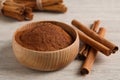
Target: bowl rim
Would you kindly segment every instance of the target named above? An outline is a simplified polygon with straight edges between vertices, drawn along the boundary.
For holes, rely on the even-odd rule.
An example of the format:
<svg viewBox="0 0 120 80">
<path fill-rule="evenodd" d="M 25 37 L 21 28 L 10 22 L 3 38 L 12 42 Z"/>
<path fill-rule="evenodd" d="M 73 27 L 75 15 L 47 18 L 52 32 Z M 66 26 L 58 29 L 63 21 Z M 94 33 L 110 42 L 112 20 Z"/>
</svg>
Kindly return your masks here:
<svg viewBox="0 0 120 80">
<path fill-rule="evenodd" d="M 37 21 L 28 23 L 19 28 L 17 28 L 17 29 L 14 33 L 12 43 L 15 41 L 16 44 L 17 42 L 17 46 L 18 45 L 24 49 L 30 51 L 37 53 L 54 53 L 52 52 L 56 53 L 54 52 L 59 52 L 64 50 L 70 47 L 72 47 L 77 40 L 78 39 L 79 39 L 78 33 L 77 32 L 74 28 L 67 24 L 59 21 L 45 20 L 43 21 Z M 63 24 L 72 29 L 75 33 L 75 40 L 72 42 L 73 43 L 68 46 L 64 48 L 58 50 L 50 51 L 39 51 L 31 49 L 24 47 L 16 41 L 15 37 L 18 31 L 19 30 L 26 26 L 31 25 L 29 24 L 33 24 L 40 23 L 41 22 L 54 22 Z M 78 44 L 79 44 L 79 43 L 78 42 Z"/>
</svg>

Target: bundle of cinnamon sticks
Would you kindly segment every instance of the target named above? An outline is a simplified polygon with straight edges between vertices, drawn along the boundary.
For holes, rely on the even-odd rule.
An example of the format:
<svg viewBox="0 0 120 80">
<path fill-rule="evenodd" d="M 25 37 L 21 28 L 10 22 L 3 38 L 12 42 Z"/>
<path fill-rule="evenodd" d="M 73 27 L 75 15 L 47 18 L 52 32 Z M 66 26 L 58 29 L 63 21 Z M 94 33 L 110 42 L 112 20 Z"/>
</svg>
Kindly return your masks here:
<svg viewBox="0 0 120 80">
<path fill-rule="evenodd" d="M 33 10 L 42 11 L 56 12 L 63 13 L 67 11 L 67 7 L 63 4 L 63 0 L 12 0 L 20 4 L 23 4 L 27 7 L 29 7 L 33 9 Z"/>
<path fill-rule="evenodd" d="M 1 10 L 2 15 L 16 19 L 20 21 L 27 20 L 32 20 L 33 18 L 33 16 L 32 9 L 28 7 L 23 6 L 25 5 L 19 4 L 18 4 L 10 0 L 6 0 L 3 5 L 3 8 Z"/>
<path fill-rule="evenodd" d="M 79 36 L 81 41 L 83 41 L 83 45 L 82 45 L 78 54 L 79 57 L 80 55 L 80 58 L 84 60 L 84 62 L 81 68 L 81 71 L 80 71 L 82 75 L 88 74 L 90 71 L 94 62 L 98 51 L 102 52 L 103 54 L 107 56 L 111 55 L 111 53 L 115 53 L 118 49 L 118 46 L 117 46 L 104 38 L 103 39 L 104 35 L 105 37 L 106 29 L 102 27 L 99 28 L 100 22 L 99 20 L 95 21 L 90 29 L 88 28 L 80 22 L 76 20 L 73 20 L 72 23 L 77 29 Z"/>
<path fill-rule="evenodd" d="M 63 3 L 63 0 L 0 0 L 0 11 L 2 14 L 2 15 L 13 18 L 20 21 L 28 20 L 32 20 L 33 19 L 33 15 L 32 10 L 36 11 L 34 10 L 45 11 L 56 12 L 63 13 L 67 11 L 67 9 L 65 5 L 61 3 Z"/>
</svg>

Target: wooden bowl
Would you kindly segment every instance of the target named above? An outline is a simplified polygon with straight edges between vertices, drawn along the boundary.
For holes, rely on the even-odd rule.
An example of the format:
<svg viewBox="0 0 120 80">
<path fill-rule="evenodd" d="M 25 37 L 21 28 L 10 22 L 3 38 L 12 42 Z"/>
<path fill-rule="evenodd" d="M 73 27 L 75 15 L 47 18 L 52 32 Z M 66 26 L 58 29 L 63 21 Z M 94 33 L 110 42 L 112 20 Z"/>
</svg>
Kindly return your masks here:
<svg viewBox="0 0 120 80">
<path fill-rule="evenodd" d="M 74 60 L 78 53 L 79 47 L 79 37 L 77 32 L 72 28 L 70 28 L 72 27 L 68 25 L 60 22 L 54 21 L 42 21 L 40 22 L 34 22 L 26 25 L 18 29 L 17 30 L 14 35 L 13 37 L 13 41 L 12 46 L 13 44 L 13 50 L 18 61 L 23 65 L 29 68 L 36 69 L 34 70 L 47 71 L 51 71 L 58 70 L 66 66 Z M 15 37 L 18 32 L 23 31 L 27 29 L 35 27 L 35 26 L 40 24 L 42 22 L 47 22 L 55 24 L 59 26 L 69 33 L 73 38 L 74 42 L 69 46 L 63 49 L 58 50 L 54 51 L 37 51 L 26 48 L 22 46 L 16 41 Z"/>
</svg>

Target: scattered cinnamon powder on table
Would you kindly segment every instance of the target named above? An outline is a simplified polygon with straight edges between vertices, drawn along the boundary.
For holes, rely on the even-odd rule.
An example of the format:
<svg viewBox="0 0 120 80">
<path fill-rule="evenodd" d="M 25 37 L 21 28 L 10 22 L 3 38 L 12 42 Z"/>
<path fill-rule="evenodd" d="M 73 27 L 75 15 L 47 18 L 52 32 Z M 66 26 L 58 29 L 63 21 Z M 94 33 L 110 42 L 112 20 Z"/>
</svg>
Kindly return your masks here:
<svg viewBox="0 0 120 80">
<path fill-rule="evenodd" d="M 52 51 L 62 49 L 70 45 L 71 43 L 72 45 L 73 40 L 71 36 L 65 31 L 60 27 L 54 24 L 46 22 L 46 23 L 44 22 L 42 23 L 41 23 L 35 27 L 31 29 L 26 30 L 18 33 L 18 35 L 16 37 L 17 42 L 21 44 L 23 46 L 30 49 L 40 51 Z"/>
</svg>

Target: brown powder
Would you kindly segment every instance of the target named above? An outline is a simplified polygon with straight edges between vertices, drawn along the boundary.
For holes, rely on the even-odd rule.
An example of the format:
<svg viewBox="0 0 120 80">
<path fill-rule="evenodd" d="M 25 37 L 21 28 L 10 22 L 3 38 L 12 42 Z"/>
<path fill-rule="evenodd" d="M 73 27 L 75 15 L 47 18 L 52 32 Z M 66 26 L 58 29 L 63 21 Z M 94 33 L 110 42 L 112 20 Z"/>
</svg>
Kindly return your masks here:
<svg viewBox="0 0 120 80">
<path fill-rule="evenodd" d="M 30 49 L 40 51 L 52 51 L 62 49 L 70 45 L 70 43 L 71 45 L 73 41 L 71 36 L 60 27 L 51 23 L 40 23 L 39 25 L 35 25 L 37 26 L 32 29 L 28 29 L 30 30 L 23 31 L 19 33 L 18 34 L 16 37 L 17 42 L 21 44 L 23 46 Z M 17 36 L 18 38 L 20 40 L 17 40 Z"/>
</svg>

